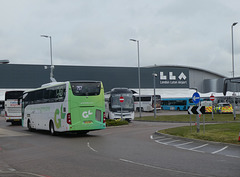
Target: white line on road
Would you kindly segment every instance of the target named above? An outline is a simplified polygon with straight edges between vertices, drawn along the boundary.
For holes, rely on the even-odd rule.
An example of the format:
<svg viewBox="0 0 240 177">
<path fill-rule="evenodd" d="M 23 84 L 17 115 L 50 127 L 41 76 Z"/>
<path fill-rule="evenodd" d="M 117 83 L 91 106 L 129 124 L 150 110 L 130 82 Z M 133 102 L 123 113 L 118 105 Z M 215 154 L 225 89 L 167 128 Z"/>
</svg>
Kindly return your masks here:
<svg viewBox="0 0 240 177">
<path fill-rule="evenodd" d="M 168 141 L 170 142 L 161 143 L 167 145 L 174 142 L 181 141 L 179 140 L 174 140 L 172 141 Z"/>
<path fill-rule="evenodd" d="M 159 167 L 151 165 L 141 163 L 132 161 L 126 159 L 122 159 L 122 158 L 118 160 L 128 163 L 131 163 L 132 164 L 146 167 L 160 170 L 168 171 L 177 173 L 186 174 L 193 176 L 209 177 L 211 176 L 208 176 L 196 173 L 186 172 L 178 170 L 171 169 Z"/>
<path fill-rule="evenodd" d="M 194 150 L 207 146 L 209 144 L 206 144 L 192 148 L 188 149 L 190 150 Z"/>
<path fill-rule="evenodd" d="M 194 143 L 192 142 L 187 142 L 185 143 L 180 144 L 176 145 L 175 146 L 177 147 L 189 144 Z"/>
<path fill-rule="evenodd" d="M 212 154 L 215 154 L 220 152 L 226 149 L 227 148 L 229 147 L 227 146 L 225 146 L 225 147 L 219 150 L 212 152 Z"/>
<path fill-rule="evenodd" d="M 154 136 L 152 135 L 151 134 L 150 139 L 155 140 L 167 138 L 164 136 L 159 136 L 156 138 L 152 137 Z"/>
<path fill-rule="evenodd" d="M 89 141 L 87 144 L 88 148 L 95 152 L 99 152 L 98 151 L 91 147 Z"/>
<path fill-rule="evenodd" d="M 225 155 L 229 157 L 240 158 L 240 156 L 229 155 Z"/>
<path fill-rule="evenodd" d="M 158 142 L 171 139 L 173 138 L 163 138 L 165 139 L 156 140 L 156 142 Z"/>
<path fill-rule="evenodd" d="M 7 176 L 12 175 L 10 176 L 14 175 L 15 176 L 20 176 L 18 175 L 23 174 L 25 177 L 26 175 L 29 176 L 44 177 L 46 177 L 46 175 L 41 175 L 29 172 L 25 172 L 13 171 L 4 171 L 0 170 L 0 175 L 3 174 L 8 174 L 3 176 Z"/>
</svg>

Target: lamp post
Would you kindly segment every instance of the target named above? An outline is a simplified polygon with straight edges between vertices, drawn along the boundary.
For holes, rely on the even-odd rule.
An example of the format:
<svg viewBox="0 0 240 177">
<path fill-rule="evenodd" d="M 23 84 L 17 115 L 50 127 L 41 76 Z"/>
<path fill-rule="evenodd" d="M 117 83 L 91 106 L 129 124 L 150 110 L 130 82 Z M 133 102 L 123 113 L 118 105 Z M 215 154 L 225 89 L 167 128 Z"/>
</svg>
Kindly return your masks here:
<svg viewBox="0 0 240 177">
<path fill-rule="evenodd" d="M 231 30 L 232 44 L 232 66 L 233 78 L 234 76 L 234 49 L 233 36 L 233 26 L 237 25 L 238 23 L 239 22 L 234 22 L 231 26 Z"/>
<path fill-rule="evenodd" d="M 9 62 L 9 60 L 0 60 L 0 64 L 8 64 Z"/>
<path fill-rule="evenodd" d="M 50 53 L 51 65 L 50 80 L 51 82 L 55 82 L 56 80 L 54 78 L 53 72 L 54 68 L 52 60 L 52 37 L 47 35 L 41 35 L 41 37 L 49 38 L 50 40 Z"/>
<path fill-rule="evenodd" d="M 238 23 L 239 22 L 234 22 L 231 26 L 231 30 L 232 44 L 232 71 L 233 79 L 235 77 L 234 74 L 234 50 L 233 35 L 233 26 L 237 25 Z M 233 105 L 234 109 L 233 107 L 234 117 L 234 121 L 236 119 L 235 104 L 235 94 L 236 96 L 235 92 L 235 88 L 234 86 L 233 95 Z"/>
<path fill-rule="evenodd" d="M 139 115 L 141 119 L 141 90 L 140 75 L 140 62 L 139 47 L 139 40 L 134 39 L 130 39 L 130 41 L 137 42 L 137 49 L 138 63 L 138 77 L 139 91 L 139 108 L 140 106 L 139 111 Z"/>
<path fill-rule="evenodd" d="M 156 96 L 155 87 L 156 89 L 155 79 L 157 76 L 157 74 L 155 72 L 151 75 L 153 75 L 153 79 L 154 93 L 154 118 L 156 118 Z"/>
</svg>

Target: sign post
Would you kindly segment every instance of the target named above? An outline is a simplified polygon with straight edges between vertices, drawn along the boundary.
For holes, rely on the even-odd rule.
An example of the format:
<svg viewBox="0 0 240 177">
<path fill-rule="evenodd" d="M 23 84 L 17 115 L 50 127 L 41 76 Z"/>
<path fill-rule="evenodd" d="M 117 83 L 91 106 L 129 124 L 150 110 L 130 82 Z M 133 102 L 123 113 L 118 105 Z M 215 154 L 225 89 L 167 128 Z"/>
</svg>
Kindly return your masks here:
<svg viewBox="0 0 240 177">
<path fill-rule="evenodd" d="M 124 97 L 122 96 L 121 95 L 119 99 L 121 106 L 121 120 L 123 120 L 122 109 L 122 105 L 124 101 Z"/>
<path fill-rule="evenodd" d="M 232 94 L 233 98 L 233 108 L 234 120 L 236 120 L 236 116 L 235 105 L 236 93 L 235 92 Z"/>
<path fill-rule="evenodd" d="M 212 121 L 214 117 L 213 115 L 214 107 L 214 102 L 215 98 L 213 94 L 210 96 L 210 100 L 212 101 Z"/>
<path fill-rule="evenodd" d="M 193 101 L 196 105 L 200 102 L 200 96 L 198 92 L 196 91 L 193 95 L 192 97 Z M 200 119 L 199 115 L 200 114 L 196 115 L 197 123 L 197 133 L 199 133 L 200 129 Z"/>
<path fill-rule="evenodd" d="M 197 122 L 197 132 L 198 134 L 200 130 L 200 126 L 199 123 L 200 125 L 200 121 L 199 118 L 200 120 L 200 115 L 204 114 L 205 114 L 205 110 L 205 106 L 190 106 L 188 110 L 188 114 L 190 114 L 190 127 L 191 125 L 191 114 L 196 114 Z M 204 124 L 204 134 L 205 132 L 205 120 L 203 120 Z M 203 117 L 203 119 L 205 119 L 205 115 Z M 191 128 L 192 130 L 192 127 Z"/>
</svg>

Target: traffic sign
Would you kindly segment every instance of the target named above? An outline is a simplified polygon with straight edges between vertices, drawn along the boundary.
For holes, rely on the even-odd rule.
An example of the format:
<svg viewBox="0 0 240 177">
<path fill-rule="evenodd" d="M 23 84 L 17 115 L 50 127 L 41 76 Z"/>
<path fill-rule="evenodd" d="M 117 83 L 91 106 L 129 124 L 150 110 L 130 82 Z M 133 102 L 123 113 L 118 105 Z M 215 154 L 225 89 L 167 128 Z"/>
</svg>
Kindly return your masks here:
<svg viewBox="0 0 240 177">
<path fill-rule="evenodd" d="M 215 99 L 215 98 L 212 94 L 210 97 L 211 102 L 212 101 L 216 100 Z"/>
<path fill-rule="evenodd" d="M 197 104 L 198 104 L 200 100 L 200 96 L 198 92 L 195 92 L 192 97 L 194 103 Z"/>
<path fill-rule="evenodd" d="M 124 97 L 121 96 L 119 99 L 119 100 L 122 104 L 124 101 Z"/>
<path fill-rule="evenodd" d="M 188 114 L 205 114 L 205 106 L 190 106 L 188 110 Z"/>
</svg>

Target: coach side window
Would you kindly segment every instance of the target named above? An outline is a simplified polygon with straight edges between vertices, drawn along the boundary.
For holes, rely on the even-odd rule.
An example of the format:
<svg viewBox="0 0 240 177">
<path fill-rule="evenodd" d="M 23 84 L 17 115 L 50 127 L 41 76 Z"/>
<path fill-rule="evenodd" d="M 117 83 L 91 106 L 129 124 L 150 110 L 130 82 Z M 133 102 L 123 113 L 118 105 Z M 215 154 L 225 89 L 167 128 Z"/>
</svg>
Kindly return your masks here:
<svg viewBox="0 0 240 177">
<path fill-rule="evenodd" d="M 59 86 L 56 88 L 56 92 L 58 100 L 59 101 L 64 101 L 65 97 L 66 87 L 64 84 L 63 86 Z"/>
</svg>

